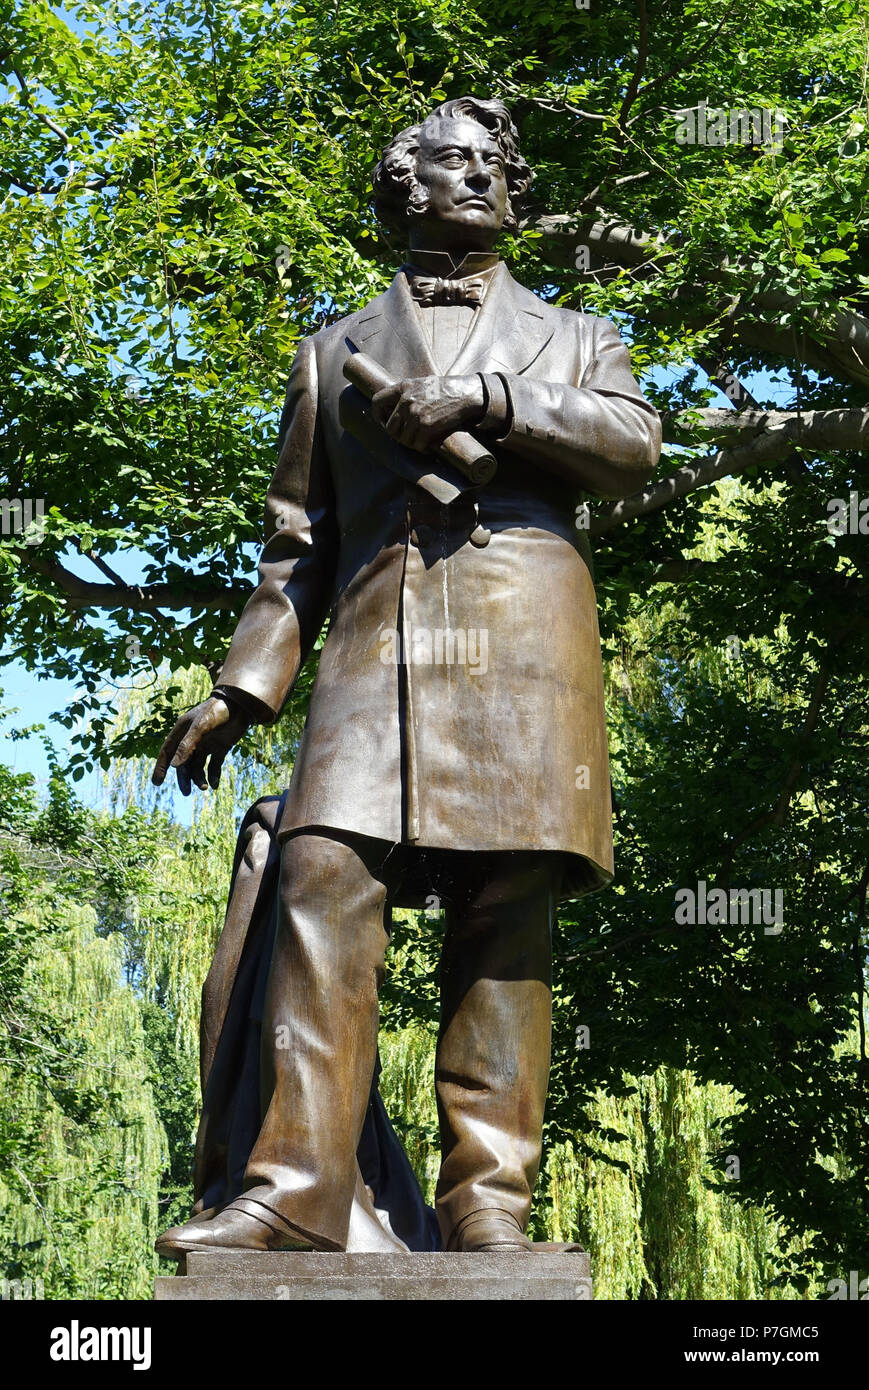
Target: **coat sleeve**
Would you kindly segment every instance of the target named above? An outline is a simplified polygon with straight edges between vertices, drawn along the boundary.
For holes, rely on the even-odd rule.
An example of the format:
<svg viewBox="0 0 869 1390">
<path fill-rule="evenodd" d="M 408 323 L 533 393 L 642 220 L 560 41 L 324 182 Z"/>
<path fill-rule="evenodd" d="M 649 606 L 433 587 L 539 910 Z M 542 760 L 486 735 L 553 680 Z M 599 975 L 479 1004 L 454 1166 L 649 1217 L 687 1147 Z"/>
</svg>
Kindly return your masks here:
<svg viewBox="0 0 869 1390">
<path fill-rule="evenodd" d="M 653 472 L 661 452 L 661 425 L 657 411 L 642 395 L 632 373 L 628 349 L 611 320 L 595 318 L 591 354 L 577 384 L 552 383 L 522 375 L 500 374 L 509 400 L 510 424 L 498 442 L 521 456 L 541 462 L 543 466 L 587 491 L 609 498 L 622 498 L 639 489 Z M 575 316 L 584 333 L 589 319 Z"/>
<path fill-rule="evenodd" d="M 259 561 L 259 584 L 242 611 L 215 689 L 234 697 L 261 723 L 275 721 L 321 629 L 331 603 L 337 563 L 338 537 L 333 492 L 318 413 L 318 389 L 316 355 L 313 340 L 304 340 L 299 347 L 290 374 L 280 428 L 277 466 L 268 490 L 265 509 L 265 543 Z"/>
</svg>

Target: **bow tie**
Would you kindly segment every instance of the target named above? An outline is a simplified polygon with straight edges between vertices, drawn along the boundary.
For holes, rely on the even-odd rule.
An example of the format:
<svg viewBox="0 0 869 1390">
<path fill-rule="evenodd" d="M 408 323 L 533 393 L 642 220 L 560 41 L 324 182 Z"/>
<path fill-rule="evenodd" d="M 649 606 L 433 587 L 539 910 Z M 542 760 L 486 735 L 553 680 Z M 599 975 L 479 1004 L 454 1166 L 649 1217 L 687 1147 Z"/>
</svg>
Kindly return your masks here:
<svg viewBox="0 0 869 1390">
<path fill-rule="evenodd" d="M 425 305 L 478 305 L 482 302 L 485 291 L 485 282 L 481 279 L 454 279 L 416 276 L 412 279 L 410 287 L 415 299 Z"/>
</svg>

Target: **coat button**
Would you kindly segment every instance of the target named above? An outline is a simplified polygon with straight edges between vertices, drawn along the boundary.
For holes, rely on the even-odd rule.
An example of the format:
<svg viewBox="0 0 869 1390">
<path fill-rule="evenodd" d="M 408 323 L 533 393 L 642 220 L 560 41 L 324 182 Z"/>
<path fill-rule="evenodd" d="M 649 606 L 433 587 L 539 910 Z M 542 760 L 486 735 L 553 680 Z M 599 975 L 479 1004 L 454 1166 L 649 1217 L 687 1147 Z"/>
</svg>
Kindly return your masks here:
<svg viewBox="0 0 869 1390">
<path fill-rule="evenodd" d="M 469 538 L 471 543 L 478 548 L 483 548 L 488 545 L 491 537 L 491 531 L 479 523 L 471 533 Z"/>
</svg>

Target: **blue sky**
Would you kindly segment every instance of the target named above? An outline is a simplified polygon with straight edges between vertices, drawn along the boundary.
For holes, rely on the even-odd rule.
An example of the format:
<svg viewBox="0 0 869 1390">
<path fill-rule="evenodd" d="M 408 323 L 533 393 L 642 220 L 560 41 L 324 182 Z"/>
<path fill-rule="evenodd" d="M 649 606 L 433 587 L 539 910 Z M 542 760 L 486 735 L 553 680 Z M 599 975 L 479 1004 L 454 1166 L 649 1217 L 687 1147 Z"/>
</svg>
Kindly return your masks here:
<svg viewBox="0 0 869 1390">
<path fill-rule="evenodd" d="M 14 741 L 4 736 L 11 728 L 43 723 L 54 747 L 62 757 L 69 751 L 73 731 L 51 721 L 51 715 L 62 711 L 81 693 L 74 681 L 54 678 L 41 678 L 26 669 L 21 661 L 0 665 L 0 710 L 10 711 L 10 716 L 0 723 L 0 760 L 17 771 L 31 773 L 41 787 L 46 784 L 49 770 L 44 743 L 38 734 Z M 127 583 L 133 584 L 144 580 L 142 556 L 132 549 L 108 557 L 112 566 Z M 76 794 L 87 805 L 96 807 L 103 803 L 105 794 L 99 769 L 85 775 L 76 785 Z M 174 778 L 170 787 L 168 780 L 164 795 L 170 796 L 176 818 L 188 824 L 192 807 L 192 798 L 183 798 L 176 792 Z M 78 553 L 71 551 L 62 556 L 65 566 L 84 577 L 94 577 L 88 563 Z M 256 579 L 256 545 L 247 548 L 250 564 L 249 577 L 253 583 Z"/>
</svg>

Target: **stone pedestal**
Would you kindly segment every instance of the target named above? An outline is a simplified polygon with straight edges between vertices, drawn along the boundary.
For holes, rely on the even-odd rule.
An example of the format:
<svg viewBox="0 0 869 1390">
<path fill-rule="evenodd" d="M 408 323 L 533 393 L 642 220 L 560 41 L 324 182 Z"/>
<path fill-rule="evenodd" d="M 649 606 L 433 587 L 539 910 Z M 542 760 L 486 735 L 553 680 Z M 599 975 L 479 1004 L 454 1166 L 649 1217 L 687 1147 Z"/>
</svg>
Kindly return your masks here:
<svg viewBox="0 0 869 1390">
<path fill-rule="evenodd" d="M 271 1253 L 235 1251 L 196 1252 L 188 1255 L 186 1271 L 173 1277 L 158 1277 L 155 1282 L 156 1300 L 257 1300 L 302 1301 L 358 1300 L 369 1301 L 528 1300 L 561 1301 L 593 1298 L 588 1255 L 576 1247 L 538 1244 L 530 1254 L 417 1253 L 405 1254 L 353 1254 L 287 1251 Z"/>
</svg>

